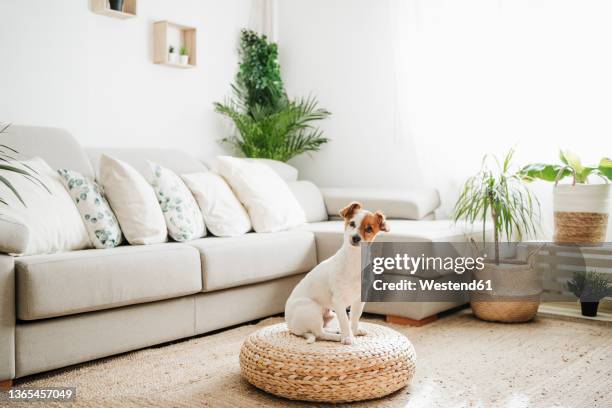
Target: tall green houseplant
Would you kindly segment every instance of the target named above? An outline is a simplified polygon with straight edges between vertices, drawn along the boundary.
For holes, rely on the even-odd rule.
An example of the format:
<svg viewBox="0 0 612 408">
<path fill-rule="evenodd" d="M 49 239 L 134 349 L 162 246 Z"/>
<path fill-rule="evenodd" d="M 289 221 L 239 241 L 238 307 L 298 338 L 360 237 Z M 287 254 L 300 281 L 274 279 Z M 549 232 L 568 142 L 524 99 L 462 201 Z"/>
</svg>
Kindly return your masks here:
<svg viewBox="0 0 612 408">
<path fill-rule="evenodd" d="M 287 98 L 280 72 L 280 66 L 278 62 L 278 49 L 277 44 L 268 42 L 265 36 L 261 36 L 250 30 L 242 30 L 239 51 L 239 56 L 241 60 L 236 78 L 236 84 L 232 86 L 235 94 L 243 102 L 249 114 L 253 115 L 253 110 L 264 109 L 271 113 L 281 110 L 287 104 Z"/>
<path fill-rule="evenodd" d="M 540 213 L 539 203 L 523 182 L 519 173 L 513 173 L 510 166 L 514 151 L 510 149 L 501 164 L 495 157 L 495 167 L 490 166 L 489 157 L 485 155 L 479 172 L 467 180 L 455 206 L 453 214 L 455 221 L 463 219 L 471 223 L 482 220 L 483 226 L 483 241 L 485 241 L 486 226 L 485 224 L 488 220 L 492 221 L 494 238 L 495 264 L 500 265 L 500 241 L 504 238 L 509 241 L 515 236 L 520 239 L 537 233 Z"/>
<path fill-rule="evenodd" d="M 471 273 L 474 280 L 494 282 L 492 290 L 475 290 L 470 292 L 470 305 L 475 316 L 483 320 L 509 323 L 530 321 L 536 315 L 540 301 L 541 288 L 537 283 L 537 274 L 529 261 L 530 255 L 526 260 L 516 259 L 500 259 L 500 241 L 505 238 L 508 242 L 515 238 L 521 239 L 530 235 L 534 235 L 538 232 L 539 204 L 522 181 L 519 175 L 511 170 L 511 163 L 514 151 L 510 150 L 501 163 L 495 158 L 493 167 L 489 156 L 485 156 L 482 162 L 480 171 L 466 181 L 455 207 L 454 216 L 455 221 L 464 219 L 471 223 L 482 221 L 483 242 L 486 242 L 486 233 L 492 222 L 494 239 L 494 263 L 487 262 L 481 269 L 477 268 Z M 490 220 L 490 225 L 485 224 Z"/>
<path fill-rule="evenodd" d="M 239 51 L 241 60 L 235 82 L 232 86 L 233 95 L 225 103 L 214 103 L 215 110 L 232 121 L 236 129 L 236 134 L 221 140 L 232 146 L 246 157 L 268 158 L 283 161 L 287 161 L 293 157 L 306 152 L 318 151 L 328 141 L 315 123 L 328 117 L 330 112 L 319 107 L 316 99 L 311 96 L 292 100 L 288 98 L 281 78 L 277 45 L 268 41 L 265 35 L 260 35 L 250 30 L 242 30 Z"/>
</svg>

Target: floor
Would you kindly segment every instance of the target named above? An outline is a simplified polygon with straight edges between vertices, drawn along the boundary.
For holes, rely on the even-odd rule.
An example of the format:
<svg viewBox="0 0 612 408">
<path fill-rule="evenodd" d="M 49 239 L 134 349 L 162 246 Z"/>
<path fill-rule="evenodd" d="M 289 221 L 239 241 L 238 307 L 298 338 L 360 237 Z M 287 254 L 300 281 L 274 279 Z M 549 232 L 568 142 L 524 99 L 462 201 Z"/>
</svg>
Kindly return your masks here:
<svg viewBox="0 0 612 408">
<path fill-rule="evenodd" d="M 414 344 L 418 355 L 417 373 L 411 385 L 388 397 L 378 400 L 350 405 L 361 407 L 611 407 L 612 400 L 612 324 L 538 316 L 535 321 L 525 324 L 499 324 L 483 322 L 474 318 L 468 309 L 455 313 L 423 327 L 390 326 L 405 334 Z M 57 403 L 58 407 L 138 406 L 171 407 L 317 407 L 325 405 L 294 402 L 274 397 L 256 389 L 241 378 L 238 362 L 238 354 L 242 341 L 247 334 L 264 325 L 280 322 L 281 318 L 271 318 L 254 325 L 247 325 L 210 335 L 108 358 L 47 374 L 30 377 L 16 383 L 20 387 L 76 386 L 78 399 L 74 404 Z M 368 318 L 372 323 L 385 324 L 383 320 Z M 11 403 L 9 407 L 17 407 L 21 404 Z"/>
</svg>

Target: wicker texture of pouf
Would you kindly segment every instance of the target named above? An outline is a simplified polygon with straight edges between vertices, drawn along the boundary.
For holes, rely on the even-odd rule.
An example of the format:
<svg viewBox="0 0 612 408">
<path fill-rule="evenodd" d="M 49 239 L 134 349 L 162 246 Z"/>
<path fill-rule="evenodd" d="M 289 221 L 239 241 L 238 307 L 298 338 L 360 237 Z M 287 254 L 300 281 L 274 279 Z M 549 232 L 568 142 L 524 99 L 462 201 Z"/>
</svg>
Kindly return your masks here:
<svg viewBox="0 0 612 408">
<path fill-rule="evenodd" d="M 374 324 L 360 323 L 367 331 L 367 335 L 356 337 L 354 345 L 343 345 L 337 342 L 317 341 L 312 344 L 307 344 L 305 339 L 289 333 L 285 322 L 263 328 L 252 334 L 244 341 L 240 354 L 240 363 L 242 374 L 248 382 L 261 389 L 276 395 L 295 400 L 327 402 L 343 402 L 358 401 L 382 397 L 400 389 L 409 384 L 415 372 L 416 366 L 416 354 L 414 348 L 405 336 L 392 329 Z"/>
</svg>

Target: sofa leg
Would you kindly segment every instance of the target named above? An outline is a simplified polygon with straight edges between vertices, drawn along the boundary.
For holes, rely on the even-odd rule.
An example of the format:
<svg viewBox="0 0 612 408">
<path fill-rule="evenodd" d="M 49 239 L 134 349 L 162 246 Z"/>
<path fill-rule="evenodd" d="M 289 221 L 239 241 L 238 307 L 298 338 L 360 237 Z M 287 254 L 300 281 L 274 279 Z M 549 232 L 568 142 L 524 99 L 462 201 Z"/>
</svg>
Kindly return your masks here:
<svg viewBox="0 0 612 408">
<path fill-rule="evenodd" d="M 409 318 L 400 316 L 390 315 L 386 315 L 386 322 L 389 323 L 401 325 L 406 325 L 419 327 L 433 322 L 437 320 L 437 315 L 433 315 L 426 318 L 420 320 L 416 320 Z"/>
<path fill-rule="evenodd" d="M 4 380 L 0 381 L 0 390 L 8 390 L 12 388 L 13 386 L 13 380 L 9 380 L 11 379 L 7 380 Z"/>
</svg>

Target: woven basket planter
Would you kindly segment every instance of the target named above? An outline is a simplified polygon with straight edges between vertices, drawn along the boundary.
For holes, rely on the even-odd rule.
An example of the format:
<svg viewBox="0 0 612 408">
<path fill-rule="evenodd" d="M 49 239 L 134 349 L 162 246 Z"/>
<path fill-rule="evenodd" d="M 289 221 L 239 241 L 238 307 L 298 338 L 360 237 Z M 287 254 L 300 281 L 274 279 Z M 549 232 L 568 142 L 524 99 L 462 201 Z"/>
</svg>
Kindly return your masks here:
<svg viewBox="0 0 612 408">
<path fill-rule="evenodd" d="M 553 197 L 554 211 L 554 242 L 559 243 L 599 244 L 605 241 L 606 237 L 610 206 L 610 184 L 588 185 L 582 184 L 574 185 L 555 185 Z"/>
<path fill-rule="evenodd" d="M 490 280 L 493 291 L 474 291 L 470 293 L 470 305 L 475 316 L 482 320 L 497 322 L 511 323 L 526 322 L 531 320 L 536 316 L 542 291 L 541 283 L 534 268 L 528 264 L 486 264 L 483 270 L 474 272 L 474 279 Z"/>
<path fill-rule="evenodd" d="M 398 390 L 410 383 L 416 368 L 416 354 L 412 345 L 405 336 L 389 328 L 375 324 L 361 323 L 367 331 L 368 335 L 357 337 L 353 345 L 343 345 L 337 342 L 319 341 L 309 345 L 303 338 L 291 334 L 287 329 L 286 324 L 282 323 L 264 328 L 250 335 L 243 343 L 240 354 L 241 372 L 245 379 L 253 385 L 272 394 L 294 400 L 298 400 L 336 403 L 366 400 L 385 396 Z"/>
<path fill-rule="evenodd" d="M 507 323 L 517 323 L 530 321 L 535 317 L 540 303 L 539 299 L 531 301 L 523 300 L 519 301 L 515 301 L 507 299 L 505 300 L 499 298 L 493 301 L 473 301 L 470 303 L 475 316 L 482 320 Z"/>
</svg>

